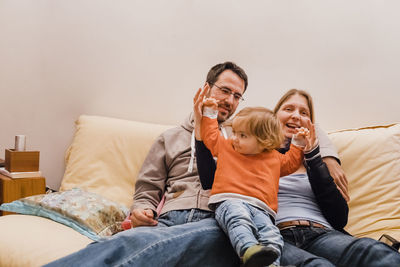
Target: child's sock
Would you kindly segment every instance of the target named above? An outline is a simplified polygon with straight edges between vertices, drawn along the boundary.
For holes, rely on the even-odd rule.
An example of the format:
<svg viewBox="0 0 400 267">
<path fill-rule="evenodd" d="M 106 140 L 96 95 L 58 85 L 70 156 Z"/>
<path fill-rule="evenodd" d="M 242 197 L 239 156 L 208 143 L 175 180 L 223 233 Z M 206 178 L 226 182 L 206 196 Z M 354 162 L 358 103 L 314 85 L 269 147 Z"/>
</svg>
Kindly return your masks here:
<svg viewBox="0 0 400 267">
<path fill-rule="evenodd" d="M 278 258 L 280 254 L 278 250 L 272 247 L 268 247 L 260 245 L 253 245 L 246 250 L 243 256 L 243 261 L 244 267 L 260 267 L 267 266 L 273 263 Z"/>
</svg>

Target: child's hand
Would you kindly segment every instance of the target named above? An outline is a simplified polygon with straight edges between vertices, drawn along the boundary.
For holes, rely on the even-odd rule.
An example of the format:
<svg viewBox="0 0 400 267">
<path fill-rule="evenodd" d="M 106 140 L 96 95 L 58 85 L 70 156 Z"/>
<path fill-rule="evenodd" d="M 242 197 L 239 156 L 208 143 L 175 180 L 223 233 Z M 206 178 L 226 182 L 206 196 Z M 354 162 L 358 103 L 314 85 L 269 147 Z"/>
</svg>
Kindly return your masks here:
<svg viewBox="0 0 400 267">
<path fill-rule="evenodd" d="M 308 152 L 315 148 L 318 144 L 318 141 L 315 132 L 315 128 L 311 121 L 308 119 L 303 123 L 306 124 L 306 127 L 301 127 L 295 130 L 298 132 L 293 136 L 293 139 L 302 146 L 304 146 L 304 152 Z"/>
<path fill-rule="evenodd" d="M 301 127 L 299 128 L 295 128 L 296 132 L 293 136 L 292 139 L 292 143 L 300 147 L 304 150 L 307 145 L 307 140 L 306 142 L 307 137 L 305 136 L 309 135 L 309 131 L 307 128 Z"/>
<path fill-rule="evenodd" d="M 203 111 L 203 117 L 207 117 L 213 119 L 217 119 L 218 117 L 218 100 L 215 99 L 210 97 L 203 100 L 203 108 L 202 113 Z"/>
<path fill-rule="evenodd" d="M 203 107 L 207 107 L 217 110 L 218 106 L 218 101 L 214 98 L 210 98 L 212 97 L 204 99 L 203 103 Z"/>
</svg>

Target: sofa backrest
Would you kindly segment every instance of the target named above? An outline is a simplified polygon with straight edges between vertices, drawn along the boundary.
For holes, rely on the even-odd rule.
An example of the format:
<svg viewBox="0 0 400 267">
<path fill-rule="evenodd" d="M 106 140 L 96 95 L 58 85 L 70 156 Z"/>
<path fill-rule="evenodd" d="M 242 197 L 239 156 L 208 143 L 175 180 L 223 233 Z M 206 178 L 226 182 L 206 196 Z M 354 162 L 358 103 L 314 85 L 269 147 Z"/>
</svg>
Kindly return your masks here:
<svg viewBox="0 0 400 267">
<path fill-rule="evenodd" d="M 63 191 L 78 187 L 90 192 L 94 192 L 128 207 L 132 204 L 135 187 L 136 178 L 143 162 L 150 148 L 157 136 L 164 131 L 174 126 L 139 122 L 105 117 L 81 115 L 76 122 L 76 131 L 72 143 L 65 154 L 66 170 L 61 184 L 60 191 Z"/>
<path fill-rule="evenodd" d="M 350 211 L 349 220 L 346 230 L 358 237 L 368 236 L 377 239 L 385 232 L 400 240 L 400 124 L 344 130 L 328 133 L 337 149 L 349 182 L 349 191 L 351 199 L 349 203 Z M 151 146 L 158 135 L 173 126 L 139 122 L 96 116 L 81 115 L 76 122 L 76 131 L 72 142 L 66 154 L 66 169 L 60 189 L 62 191 L 78 187 L 101 195 L 128 207 L 132 204 L 137 174 Z"/>
<path fill-rule="evenodd" d="M 348 223 L 345 229 L 352 234 L 358 237 L 368 236 L 377 239 L 383 234 L 388 234 L 400 240 L 400 124 L 390 124 L 392 125 L 379 126 L 356 129 L 343 130 L 330 133 L 329 136 L 336 147 L 349 183 L 349 192 L 351 199 L 349 203 L 350 210 Z"/>
</svg>

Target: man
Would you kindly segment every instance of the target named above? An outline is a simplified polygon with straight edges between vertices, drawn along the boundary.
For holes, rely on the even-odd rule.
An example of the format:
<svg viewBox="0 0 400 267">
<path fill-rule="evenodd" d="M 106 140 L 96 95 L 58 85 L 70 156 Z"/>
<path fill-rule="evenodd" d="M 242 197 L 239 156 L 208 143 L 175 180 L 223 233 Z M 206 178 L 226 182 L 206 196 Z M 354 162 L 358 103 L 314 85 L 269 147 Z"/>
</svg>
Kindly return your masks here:
<svg viewBox="0 0 400 267">
<path fill-rule="evenodd" d="M 208 204 L 208 192 L 202 190 L 198 178 L 197 169 L 193 163 L 193 150 L 190 146 L 193 138 L 193 123 L 191 115 L 182 126 L 170 130 L 160 136 L 152 147 L 143 165 L 138 177 L 131 215 L 131 219 L 133 227 L 140 226 L 147 226 L 156 225 L 157 221 L 153 219 L 153 215 L 162 196 L 165 195 L 165 203 L 161 212 L 162 215 L 172 210 L 183 210 L 198 209 L 202 212 L 209 213 Z M 218 100 L 218 121 L 223 122 L 227 119 L 234 113 L 247 86 L 247 76 L 241 68 L 230 62 L 222 64 L 218 64 L 211 69 L 207 77 L 207 83 L 211 86 L 210 95 Z M 193 165 L 193 168 L 187 169 Z"/>
<path fill-rule="evenodd" d="M 86 248 L 71 255 L 49 264 L 49 266 L 125 266 L 239 266 L 239 260 L 231 246 L 229 241 L 214 219 L 214 214 L 207 208 L 209 192 L 202 190 L 194 158 L 194 146 L 193 119 L 190 115 L 182 125 L 166 131 L 157 138 L 143 164 L 138 177 L 131 214 L 132 229 L 122 232 L 103 242 L 91 244 Z M 248 79 L 244 70 L 232 62 L 227 62 L 213 66 L 208 73 L 206 81 L 210 87 L 209 96 L 218 100 L 218 121 L 221 123 L 228 119 L 236 110 L 248 84 Z M 160 213 L 160 217 L 156 218 L 156 210 L 164 195 L 165 201 Z M 327 140 L 326 135 L 324 139 L 320 137 L 321 149 L 323 140 Z"/>
</svg>

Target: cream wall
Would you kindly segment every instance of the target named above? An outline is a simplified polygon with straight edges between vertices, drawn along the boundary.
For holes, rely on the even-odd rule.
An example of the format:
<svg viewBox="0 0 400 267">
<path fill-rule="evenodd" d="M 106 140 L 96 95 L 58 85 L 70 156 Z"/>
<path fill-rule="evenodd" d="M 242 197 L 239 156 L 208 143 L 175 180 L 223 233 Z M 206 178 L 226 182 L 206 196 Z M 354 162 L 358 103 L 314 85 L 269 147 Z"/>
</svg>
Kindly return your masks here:
<svg viewBox="0 0 400 267">
<path fill-rule="evenodd" d="M 203 84 L 208 70 L 213 64 L 232 59 L 243 67 L 249 75 L 249 86 L 243 105 L 264 105 L 271 108 L 281 95 L 289 88 L 305 88 L 315 97 L 318 122 L 327 130 L 366 126 L 400 121 L 399 113 L 400 21 L 398 14 L 400 1 L 345 1 L 341 0 L 329 1 L 232 1 L 196 0 L 108 1 L 72 1 L 44 0 L 30 1 L 0 0 L 0 88 L 2 123 L 0 134 L 0 157 L 4 157 L 4 149 L 13 147 L 14 134 L 27 134 L 27 148 L 41 150 L 41 168 L 50 187 L 58 189 L 64 169 L 63 155 L 73 136 L 74 122 L 80 114 L 102 115 L 134 120 L 171 124 L 178 124 L 191 109 L 191 101 L 195 90 Z"/>
</svg>

